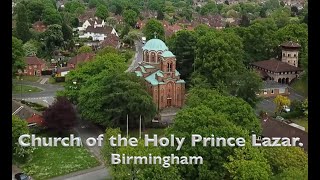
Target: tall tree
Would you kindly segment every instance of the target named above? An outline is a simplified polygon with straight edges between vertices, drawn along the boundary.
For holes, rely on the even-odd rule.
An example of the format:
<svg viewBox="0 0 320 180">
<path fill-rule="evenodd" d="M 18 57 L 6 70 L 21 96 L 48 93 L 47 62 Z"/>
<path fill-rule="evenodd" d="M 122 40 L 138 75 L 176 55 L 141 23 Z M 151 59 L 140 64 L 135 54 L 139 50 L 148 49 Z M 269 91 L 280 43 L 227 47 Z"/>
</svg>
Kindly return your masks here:
<svg viewBox="0 0 320 180">
<path fill-rule="evenodd" d="M 85 46 L 81 46 L 78 50 L 78 54 L 83 53 L 87 53 L 92 52 L 92 48 L 89 46 L 83 45 Z"/>
<path fill-rule="evenodd" d="M 116 71 L 116 73 L 104 71 L 97 76 L 90 79 L 86 85 L 81 88 L 79 96 L 79 106 L 82 117 L 104 126 L 112 127 L 115 126 L 125 126 L 126 122 L 125 120 L 127 113 L 130 118 L 130 127 L 138 127 L 139 122 L 138 120 L 140 115 L 142 116 L 143 122 L 151 120 L 156 112 L 156 108 L 152 98 L 147 91 L 144 82 L 134 74 Z"/>
<path fill-rule="evenodd" d="M 25 53 L 25 56 L 29 56 L 36 55 L 38 51 L 38 49 L 35 43 L 34 44 L 34 40 L 32 41 L 30 40 L 23 45 L 23 49 Z"/>
<path fill-rule="evenodd" d="M 241 18 L 240 25 L 243 27 L 248 27 L 250 25 L 250 21 L 247 15 L 245 14 L 244 15 L 243 14 Z"/>
<path fill-rule="evenodd" d="M 56 24 L 48 26 L 48 29 L 42 34 L 44 42 L 46 46 L 45 46 L 47 50 L 47 53 L 51 54 L 57 47 L 61 47 L 63 43 L 63 38 L 62 27 L 60 25 Z"/>
<path fill-rule="evenodd" d="M 29 21 L 26 7 L 21 3 L 22 4 L 18 4 L 16 9 L 17 13 L 16 26 L 15 32 L 16 31 L 17 38 L 21 39 L 24 42 L 28 41 L 30 39 L 31 35 L 29 28 Z"/>
<path fill-rule="evenodd" d="M 157 38 L 163 40 L 165 39 L 165 33 L 164 28 L 161 22 L 160 22 L 155 19 L 150 19 L 146 24 L 143 30 L 143 32 L 145 35 L 147 39 L 147 40 L 152 39 L 155 37 L 155 32 Z"/>
<path fill-rule="evenodd" d="M 44 122 L 45 120 L 45 125 L 50 129 L 58 133 L 59 134 L 61 134 L 70 130 L 74 127 L 77 121 L 77 117 L 76 112 L 73 106 L 67 98 L 63 97 L 57 97 L 56 101 L 45 110 L 43 114 Z"/>
<path fill-rule="evenodd" d="M 289 98 L 285 96 L 279 95 L 278 94 L 274 100 L 275 105 L 276 103 L 276 113 L 280 113 L 282 110 L 284 106 L 289 106 L 291 102 Z"/>
<path fill-rule="evenodd" d="M 134 11 L 130 9 L 129 10 L 125 10 L 123 13 L 124 21 L 125 22 L 131 26 L 132 27 L 134 27 L 136 24 L 138 18 L 138 14 Z"/>
<path fill-rule="evenodd" d="M 173 53 L 176 57 L 177 63 L 177 69 L 180 73 L 181 74 L 181 78 L 187 80 L 188 83 L 190 76 L 194 69 L 193 66 L 194 61 L 195 57 L 195 51 L 197 40 L 197 39 L 196 35 L 194 31 L 180 30 L 182 31 L 179 31 L 170 38 L 168 42 L 169 48 Z"/>
<path fill-rule="evenodd" d="M 19 69 L 22 70 L 25 68 L 25 63 L 23 57 L 24 59 L 25 53 L 23 48 L 23 44 L 21 40 L 17 39 L 17 38 L 12 36 L 12 76 L 15 76 Z"/>
<path fill-rule="evenodd" d="M 43 19 L 45 24 L 50 25 L 57 24 L 61 24 L 62 20 L 61 16 L 58 11 L 54 8 L 46 8 L 44 11 Z"/>
<path fill-rule="evenodd" d="M 64 41 L 72 40 L 73 36 L 73 32 L 71 27 L 65 23 L 63 23 L 61 29 L 63 36 Z"/>
<path fill-rule="evenodd" d="M 78 0 L 71 0 L 73 1 L 69 1 L 65 3 L 65 9 L 64 7 L 65 11 L 75 14 L 76 13 L 82 14 L 80 13 L 83 13 L 85 10 L 85 5 L 81 2 Z"/>
<path fill-rule="evenodd" d="M 99 4 L 96 11 L 95 16 L 99 17 L 100 18 L 105 20 L 109 15 L 108 9 L 105 5 Z"/>
</svg>

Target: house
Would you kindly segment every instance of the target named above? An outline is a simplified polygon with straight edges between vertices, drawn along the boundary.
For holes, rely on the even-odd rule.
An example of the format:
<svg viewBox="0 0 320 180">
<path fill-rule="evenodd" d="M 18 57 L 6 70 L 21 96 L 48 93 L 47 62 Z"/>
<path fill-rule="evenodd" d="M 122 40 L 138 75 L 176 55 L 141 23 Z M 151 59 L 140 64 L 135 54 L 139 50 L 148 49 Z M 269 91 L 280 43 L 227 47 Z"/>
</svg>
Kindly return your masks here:
<svg viewBox="0 0 320 180">
<path fill-rule="evenodd" d="M 32 28 L 37 32 L 43 32 L 47 30 L 47 26 L 45 25 L 43 21 L 38 21 L 32 24 Z"/>
<path fill-rule="evenodd" d="M 293 137 L 298 137 L 300 138 L 300 142 L 303 143 L 303 147 L 302 148 L 307 151 L 308 151 L 308 134 L 307 132 L 295 127 L 292 125 L 276 120 L 271 117 L 266 117 L 266 116 L 261 119 L 262 131 L 262 136 L 271 138 L 272 137 L 278 137 L 282 138 L 286 137 L 291 139 Z"/>
<path fill-rule="evenodd" d="M 116 34 L 114 35 L 118 36 L 118 34 L 114 28 L 105 26 L 106 27 L 100 27 L 88 26 L 84 32 L 84 34 L 83 35 L 79 35 L 79 38 L 92 38 L 93 41 L 101 41 L 105 40 L 106 37 L 111 34 Z"/>
<path fill-rule="evenodd" d="M 70 70 L 74 69 L 70 67 L 58 67 L 56 68 L 55 69 L 55 77 L 65 77 L 70 71 Z"/>
<path fill-rule="evenodd" d="M 36 125 L 40 127 L 44 126 L 45 123 L 41 113 L 24 104 L 21 103 L 13 99 L 12 100 L 12 115 L 15 115 L 19 117 L 20 119 L 25 120 L 27 121 L 28 125 L 30 125 L 36 123 Z"/>
<path fill-rule="evenodd" d="M 264 80 L 271 80 L 284 84 L 290 84 L 292 80 L 299 77 L 299 74 L 303 71 L 302 69 L 298 67 L 298 59 L 299 49 L 301 48 L 300 44 L 290 41 L 280 45 L 282 49 L 282 56 L 281 61 L 273 58 L 269 60 L 260 61 L 256 62 L 250 64 L 250 66 L 260 73 L 263 77 L 261 78 Z"/>
<path fill-rule="evenodd" d="M 114 15 L 115 20 L 116 19 L 118 24 L 123 24 L 124 21 L 122 16 L 120 15 Z"/>
<path fill-rule="evenodd" d="M 24 69 L 23 74 L 29 76 L 41 76 L 41 71 L 44 71 L 46 68 L 46 61 L 35 56 L 31 56 L 29 57 L 25 57 L 26 68 Z"/>
<path fill-rule="evenodd" d="M 93 9 L 87 9 L 83 14 L 78 17 L 78 19 L 80 23 L 84 23 L 86 20 L 95 18 L 96 8 L 91 8 Z"/>
<path fill-rule="evenodd" d="M 95 55 L 94 53 L 81 53 L 72 58 L 68 61 L 67 66 L 68 68 L 73 69 L 77 67 L 77 65 L 81 64 L 79 63 L 87 62 L 93 59 Z"/>
<path fill-rule="evenodd" d="M 121 43 L 120 42 L 120 38 L 115 34 L 110 34 L 105 40 L 100 42 L 98 46 L 100 47 L 98 48 L 103 48 L 109 46 L 116 48 L 120 48 Z"/>
<path fill-rule="evenodd" d="M 288 85 L 279 83 L 271 80 L 268 80 L 263 82 L 263 86 L 260 93 L 259 92 L 258 96 L 263 97 L 276 97 L 277 95 L 281 95 L 286 96 L 290 94 Z"/>
<path fill-rule="evenodd" d="M 99 27 L 105 27 L 106 23 L 105 21 L 100 19 L 96 17 L 95 18 L 91 18 L 84 21 L 81 26 L 77 28 L 80 32 L 85 31 L 88 27 L 92 26 L 91 27 L 93 26 L 94 28 Z"/>
<path fill-rule="evenodd" d="M 173 107 L 180 108 L 184 105 L 185 95 L 185 81 L 180 78 L 180 73 L 176 69 L 176 60 L 175 55 L 171 52 L 163 41 L 159 39 L 155 38 L 147 41 L 143 48 L 143 53 L 142 62 L 134 70 L 135 74 L 139 77 L 143 78 L 150 94 L 152 96 L 153 100 L 156 105 L 158 110 L 162 110 Z"/>
</svg>

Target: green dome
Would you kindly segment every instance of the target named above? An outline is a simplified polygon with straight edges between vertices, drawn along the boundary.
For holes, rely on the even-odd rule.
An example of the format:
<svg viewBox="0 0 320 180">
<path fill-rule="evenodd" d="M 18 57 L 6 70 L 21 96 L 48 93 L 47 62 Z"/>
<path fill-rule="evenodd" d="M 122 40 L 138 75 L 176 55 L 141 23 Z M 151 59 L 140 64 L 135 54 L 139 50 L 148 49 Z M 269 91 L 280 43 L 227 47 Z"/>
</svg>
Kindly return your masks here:
<svg viewBox="0 0 320 180">
<path fill-rule="evenodd" d="M 162 57 L 175 57 L 175 55 L 170 51 L 166 51 L 162 53 Z"/>
<path fill-rule="evenodd" d="M 162 40 L 158 39 L 152 39 L 148 41 L 147 41 L 145 45 L 143 46 L 143 50 L 148 50 L 163 51 L 168 50 L 168 48 L 164 42 Z"/>
</svg>

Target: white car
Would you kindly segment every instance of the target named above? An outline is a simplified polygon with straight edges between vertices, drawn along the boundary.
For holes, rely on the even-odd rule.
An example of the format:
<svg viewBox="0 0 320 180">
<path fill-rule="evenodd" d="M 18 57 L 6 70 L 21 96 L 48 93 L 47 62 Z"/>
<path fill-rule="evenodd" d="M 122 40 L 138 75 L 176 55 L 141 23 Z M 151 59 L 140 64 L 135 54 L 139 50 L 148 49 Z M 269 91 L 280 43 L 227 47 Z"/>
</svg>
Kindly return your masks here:
<svg viewBox="0 0 320 180">
<path fill-rule="evenodd" d="M 287 106 L 283 106 L 283 111 L 287 113 L 290 112 L 290 108 Z"/>
</svg>

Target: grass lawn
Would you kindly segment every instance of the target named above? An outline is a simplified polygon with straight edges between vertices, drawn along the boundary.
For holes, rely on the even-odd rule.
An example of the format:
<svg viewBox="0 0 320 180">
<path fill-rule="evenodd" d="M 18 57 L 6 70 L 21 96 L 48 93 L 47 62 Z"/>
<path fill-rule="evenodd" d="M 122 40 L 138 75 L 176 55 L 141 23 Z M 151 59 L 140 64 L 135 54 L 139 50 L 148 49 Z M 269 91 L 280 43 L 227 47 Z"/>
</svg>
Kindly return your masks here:
<svg viewBox="0 0 320 180">
<path fill-rule="evenodd" d="M 292 121 L 297 124 L 301 126 L 305 127 L 305 131 L 308 132 L 308 122 L 306 117 L 301 118 L 293 119 Z"/>
<path fill-rule="evenodd" d="M 35 179 L 46 179 L 67 174 L 78 171 L 98 166 L 100 164 L 96 158 L 88 152 L 88 150 L 83 147 L 64 147 L 60 145 L 60 147 L 38 147 L 34 151 L 32 155 L 32 159 L 28 162 L 20 166 L 23 171 L 30 175 Z"/>
<path fill-rule="evenodd" d="M 21 80 L 22 78 L 22 81 L 26 81 L 35 82 L 39 80 L 41 78 L 37 76 L 21 76 L 19 79 Z"/>
<path fill-rule="evenodd" d="M 307 82 L 306 78 L 302 78 L 296 81 L 291 85 L 293 89 L 302 95 L 307 97 L 308 95 L 308 80 Z"/>
<path fill-rule="evenodd" d="M 25 85 L 21 85 L 15 84 L 13 86 L 12 93 L 15 94 L 24 93 L 28 93 L 41 92 L 42 90 L 36 87 L 29 86 Z"/>
<path fill-rule="evenodd" d="M 159 136 L 163 136 L 165 132 L 163 131 L 166 129 L 160 128 L 148 128 L 150 129 L 145 129 L 145 131 L 142 131 L 141 136 L 144 137 L 144 134 L 148 134 L 150 136 L 154 136 L 152 135 L 157 134 Z M 139 129 L 135 129 L 133 130 L 129 130 L 129 136 L 139 138 Z M 122 132 L 122 136 L 126 136 L 126 130 L 125 130 L 123 131 Z"/>
</svg>

